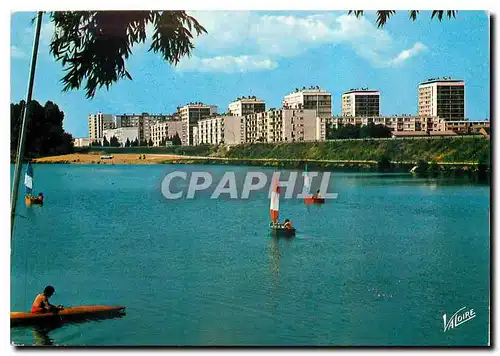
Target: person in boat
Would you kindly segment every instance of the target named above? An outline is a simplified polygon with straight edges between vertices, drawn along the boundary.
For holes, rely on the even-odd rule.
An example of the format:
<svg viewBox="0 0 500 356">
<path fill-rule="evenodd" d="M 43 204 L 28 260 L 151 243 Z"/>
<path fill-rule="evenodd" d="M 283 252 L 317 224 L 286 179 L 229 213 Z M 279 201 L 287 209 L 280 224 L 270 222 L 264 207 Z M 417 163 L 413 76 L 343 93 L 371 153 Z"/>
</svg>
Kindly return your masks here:
<svg viewBox="0 0 500 356">
<path fill-rule="evenodd" d="M 44 197 L 42 192 L 41 191 L 38 195 L 37 199 L 39 202 L 43 202 Z"/>
<path fill-rule="evenodd" d="M 315 194 L 313 194 L 312 198 L 315 199 L 316 199 L 320 198 L 319 193 L 320 195 L 320 190 L 317 190 Z"/>
<path fill-rule="evenodd" d="M 43 313 L 54 312 L 59 311 L 64 309 L 62 305 L 55 306 L 49 303 L 49 298 L 53 295 L 55 291 L 54 287 L 49 285 L 45 287 L 43 293 L 37 295 L 32 305 L 31 313 Z"/>
<path fill-rule="evenodd" d="M 290 231 L 293 227 L 291 221 L 288 219 L 286 219 L 283 225 L 284 230 L 285 229 L 289 229 Z"/>
</svg>

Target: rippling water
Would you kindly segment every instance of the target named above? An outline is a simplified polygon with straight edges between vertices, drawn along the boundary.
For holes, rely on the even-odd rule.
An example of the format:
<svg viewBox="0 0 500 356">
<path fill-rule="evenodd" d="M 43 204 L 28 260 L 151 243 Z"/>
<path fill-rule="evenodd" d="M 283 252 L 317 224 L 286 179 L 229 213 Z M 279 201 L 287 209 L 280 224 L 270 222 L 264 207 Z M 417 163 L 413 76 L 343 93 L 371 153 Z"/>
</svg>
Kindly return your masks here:
<svg viewBox="0 0 500 356">
<path fill-rule="evenodd" d="M 297 238 L 276 240 L 268 235 L 269 199 L 262 193 L 250 201 L 210 200 L 206 195 L 194 200 L 167 201 L 161 196 L 160 187 L 163 176 L 177 166 L 119 166 L 35 165 L 35 191 L 43 191 L 47 201 L 43 207 L 26 208 L 20 199 L 12 262 L 11 311 L 28 310 L 34 297 L 47 283 L 57 287 L 51 302 L 67 305 L 99 304 L 127 306 L 127 314 L 124 318 L 66 325 L 52 330 L 12 329 L 11 338 L 16 344 L 101 345 L 484 345 L 488 342 L 489 287 L 489 186 L 415 178 L 411 176 L 349 173 L 332 173 L 332 187 L 339 197 L 323 206 L 306 206 L 300 201 L 281 201 L 282 216 L 291 218 L 298 231 Z M 442 313 L 452 314 L 463 306 L 474 308 L 477 318 L 444 333 Z M 221 173 L 226 170 L 246 171 L 246 167 L 200 166 L 198 169 Z"/>
</svg>

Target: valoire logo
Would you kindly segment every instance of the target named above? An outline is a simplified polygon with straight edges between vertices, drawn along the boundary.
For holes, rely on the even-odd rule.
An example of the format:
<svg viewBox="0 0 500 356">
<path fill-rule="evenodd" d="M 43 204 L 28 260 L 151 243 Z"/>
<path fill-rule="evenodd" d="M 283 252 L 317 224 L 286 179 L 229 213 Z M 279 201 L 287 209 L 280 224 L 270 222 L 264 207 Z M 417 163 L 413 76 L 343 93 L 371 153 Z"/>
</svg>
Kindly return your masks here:
<svg viewBox="0 0 500 356">
<path fill-rule="evenodd" d="M 444 332 L 445 332 L 450 329 L 452 329 L 474 318 L 475 318 L 476 315 L 473 309 L 467 310 L 466 311 L 466 307 L 463 307 L 453 314 L 449 320 L 447 320 L 447 313 L 443 314 L 443 316 Z"/>
</svg>

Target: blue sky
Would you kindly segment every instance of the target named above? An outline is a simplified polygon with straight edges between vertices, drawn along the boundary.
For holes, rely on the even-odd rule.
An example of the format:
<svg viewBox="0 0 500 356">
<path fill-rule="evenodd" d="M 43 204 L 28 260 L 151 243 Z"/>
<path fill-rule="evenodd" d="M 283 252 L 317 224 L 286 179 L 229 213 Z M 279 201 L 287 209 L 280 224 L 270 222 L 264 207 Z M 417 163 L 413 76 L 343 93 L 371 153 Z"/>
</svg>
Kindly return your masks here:
<svg viewBox="0 0 500 356">
<path fill-rule="evenodd" d="M 218 112 L 225 112 L 229 103 L 238 96 L 255 95 L 267 102 L 268 107 L 280 107 L 283 96 L 297 87 L 317 85 L 333 94 L 333 114 L 340 114 L 340 99 L 343 91 L 357 87 L 366 87 L 381 90 L 381 114 L 415 114 L 417 110 L 417 87 L 419 82 L 431 77 L 449 76 L 466 80 L 466 116 L 473 120 L 489 118 L 490 63 L 489 52 L 489 19 L 484 11 L 460 11 L 455 20 L 431 21 L 429 12 L 421 12 L 416 23 L 409 20 L 405 11 L 399 11 L 382 30 L 376 29 L 374 13 L 368 13 L 361 20 L 347 15 L 345 11 L 229 12 L 191 12 L 209 32 L 195 40 L 196 47 L 192 57 L 183 59 L 176 68 L 161 60 L 159 55 L 147 52 L 148 43 L 133 48 L 133 54 L 126 65 L 134 80 L 121 81 L 110 88 L 99 90 L 94 99 L 86 99 L 84 89 L 62 93 L 62 85 L 59 81 L 63 75 L 62 66 L 49 55 L 48 46 L 53 30 L 46 14 L 42 28 L 40 54 L 36 74 L 33 98 L 42 103 L 52 99 L 65 113 L 64 128 L 76 137 L 87 137 L 87 115 L 99 111 L 112 114 L 145 112 L 154 113 L 173 113 L 179 105 L 192 101 L 199 101 L 218 106 Z M 25 96 L 33 37 L 32 13 L 19 12 L 12 15 L 11 34 L 11 101 L 17 102 Z"/>
</svg>

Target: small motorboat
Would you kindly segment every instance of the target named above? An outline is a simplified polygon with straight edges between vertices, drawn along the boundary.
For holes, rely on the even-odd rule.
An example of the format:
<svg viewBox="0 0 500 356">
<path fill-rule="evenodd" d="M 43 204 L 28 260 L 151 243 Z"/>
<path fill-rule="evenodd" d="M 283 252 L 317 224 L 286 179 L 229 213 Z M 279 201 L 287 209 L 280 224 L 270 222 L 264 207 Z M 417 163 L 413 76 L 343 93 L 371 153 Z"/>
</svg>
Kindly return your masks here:
<svg viewBox="0 0 500 356">
<path fill-rule="evenodd" d="M 320 191 L 318 190 L 315 194 L 304 198 L 304 203 L 309 205 L 310 204 L 322 204 L 326 203 L 324 198 L 320 198 L 319 195 Z M 311 187 L 311 179 L 308 173 L 307 168 L 307 164 L 305 164 L 305 169 L 303 174 L 304 178 L 304 188 L 310 189 Z"/>
<path fill-rule="evenodd" d="M 304 198 L 304 203 L 307 204 L 324 204 L 326 199 L 322 198 L 311 196 L 312 197 L 308 197 Z"/>
</svg>

